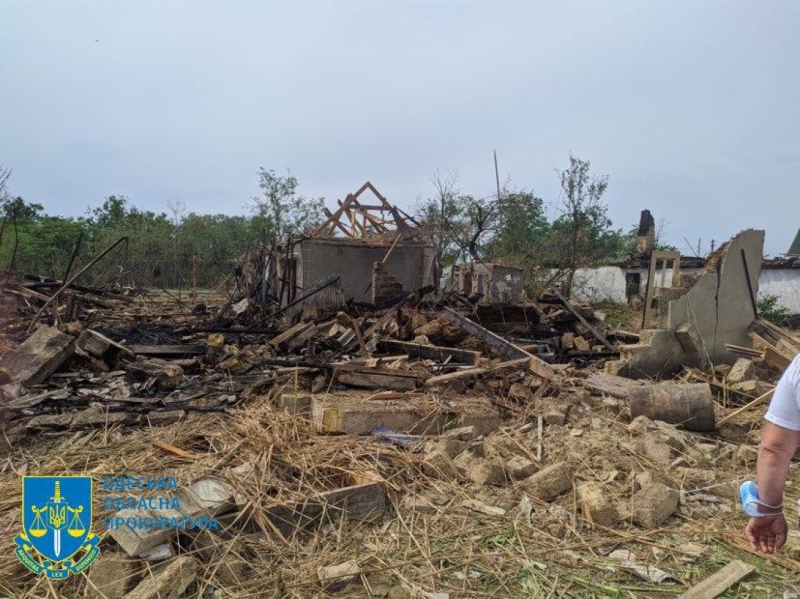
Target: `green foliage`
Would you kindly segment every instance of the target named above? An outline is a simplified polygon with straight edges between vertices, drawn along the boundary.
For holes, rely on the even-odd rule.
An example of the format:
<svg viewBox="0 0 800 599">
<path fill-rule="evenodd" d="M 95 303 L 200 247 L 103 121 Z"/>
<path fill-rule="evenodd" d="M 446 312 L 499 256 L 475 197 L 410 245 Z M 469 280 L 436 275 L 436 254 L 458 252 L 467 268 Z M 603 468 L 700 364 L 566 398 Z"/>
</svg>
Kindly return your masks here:
<svg viewBox="0 0 800 599">
<path fill-rule="evenodd" d="M 307 198 L 297 193 L 298 180 L 289 173 L 285 177 L 277 175 L 274 170 L 267 170 L 261 167 L 258 172 L 260 188 L 263 196 L 252 198 L 254 218 L 254 223 L 264 241 L 272 242 L 287 235 L 296 235 L 315 226 L 321 225 L 324 206 L 324 198 Z"/>
<path fill-rule="evenodd" d="M 524 268 L 530 292 L 552 284 L 555 277 L 564 280 L 566 291 L 570 292 L 575 271 L 579 268 L 624 261 L 636 252 L 637 239 L 636 230 L 625 233 L 619 229 L 612 229 L 603 197 L 608 185 L 608 177 L 594 177 L 590 172 L 590 163 L 571 156 L 569 167 L 559 174 L 562 190 L 559 215 L 550 222 L 545 213 L 543 200 L 527 190 L 503 190 L 498 198 L 478 199 L 470 195 L 461 194 L 456 188 L 456 175 L 436 173 L 433 180 L 437 195 L 418 203 L 417 217 L 426 232 L 433 238 L 440 264 L 444 267 L 470 259 Z"/>
<path fill-rule="evenodd" d="M 790 313 L 788 309 L 778 305 L 779 299 L 776 295 L 766 295 L 759 298 L 757 302 L 757 310 L 759 317 L 769 321 L 777 325 L 781 326 L 787 323 L 789 319 Z"/>
<path fill-rule="evenodd" d="M 321 198 L 309 199 L 297 194 L 298 182 L 293 176 L 281 177 L 261 168 L 258 182 L 264 196 L 256 199 L 253 216 L 203 215 L 191 212 L 186 214 L 182 204 L 169 205 L 171 215 L 138 209 L 125 195 L 111 195 L 81 219 L 45 215 L 41 205 L 4 195 L 0 200 L 0 212 L 6 217 L 0 244 L 0 269 L 12 266 L 15 271 L 62 279 L 79 238 L 80 248 L 73 267 L 73 273 L 99 253 L 122 237 L 128 237 L 129 242 L 107 257 L 81 280 L 88 284 L 112 282 L 142 286 L 187 287 L 195 276 L 199 286 L 214 286 L 233 271 L 239 257 L 261 240 L 272 241 L 286 234 L 297 234 L 319 223 L 324 206 Z"/>
</svg>

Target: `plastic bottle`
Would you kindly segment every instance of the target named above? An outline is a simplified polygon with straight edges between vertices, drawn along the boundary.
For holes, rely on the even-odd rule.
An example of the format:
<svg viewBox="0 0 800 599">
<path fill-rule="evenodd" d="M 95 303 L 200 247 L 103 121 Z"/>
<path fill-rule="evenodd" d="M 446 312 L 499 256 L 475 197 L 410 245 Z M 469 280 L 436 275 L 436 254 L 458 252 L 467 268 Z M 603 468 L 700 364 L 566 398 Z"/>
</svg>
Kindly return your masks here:
<svg viewBox="0 0 800 599">
<path fill-rule="evenodd" d="M 784 511 L 782 505 L 776 506 L 770 506 L 760 501 L 758 494 L 757 485 L 752 481 L 743 481 L 740 487 L 739 492 L 740 499 L 744 512 L 751 517 L 758 517 L 781 514 Z"/>
</svg>

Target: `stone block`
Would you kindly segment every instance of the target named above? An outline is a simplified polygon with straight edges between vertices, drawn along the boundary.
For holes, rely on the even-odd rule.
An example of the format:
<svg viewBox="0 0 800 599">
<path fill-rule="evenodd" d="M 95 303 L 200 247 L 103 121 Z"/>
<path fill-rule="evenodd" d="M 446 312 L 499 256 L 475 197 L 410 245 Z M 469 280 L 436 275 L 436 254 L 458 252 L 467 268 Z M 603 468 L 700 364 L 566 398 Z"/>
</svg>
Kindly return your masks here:
<svg viewBox="0 0 800 599">
<path fill-rule="evenodd" d="M 423 472 L 428 476 L 441 480 L 452 481 L 459 479 L 459 473 L 455 464 L 448 454 L 441 450 L 435 450 L 427 454 L 423 460 L 422 465 Z"/>
<path fill-rule="evenodd" d="M 522 482 L 523 489 L 528 493 L 530 497 L 544 501 L 550 501 L 554 499 L 572 488 L 572 475 L 573 471 L 570 465 L 564 462 L 560 462 L 542 469 Z"/>
<path fill-rule="evenodd" d="M 531 476 L 536 472 L 537 466 L 534 462 L 522 456 L 515 456 L 506 461 L 506 469 L 510 477 L 517 480 L 522 480 Z"/>
<path fill-rule="evenodd" d="M 756 378 L 755 367 L 751 360 L 744 358 L 738 358 L 731 368 L 726 378 L 728 383 L 733 384 L 751 380 Z"/>
<path fill-rule="evenodd" d="M 595 482 L 587 482 L 577 487 L 578 496 L 582 511 L 585 519 L 600 526 L 607 527 L 615 527 L 619 520 L 617 511 L 613 503 L 609 500 L 607 492 L 602 484 Z"/>
<path fill-rule="evenodd" d="M 85 595 L 86 599 L 120 599 L 134 588 L 140 581 L 142 577 L 142 571 L 141 562 L 117 553 L 111 553 L 103 552 L 102 558 L 93 563 L 88 573 L 88 581 Z"/>
<path fill-rule="evenodd" d="M 162 568 L 150 574 L 131 592 L 124 596 L 124 599 L 178 599 L 196 578 L 196 562 L 192 557 L 182 556 L 169 562 Z"/>
<path fill-rule="evenodd" d="M 279 411 L 286 411 L 290 414 L 305 417 L 310 417 L 311 413 L 312 397 L 307 394 L 283 393 L 277 398 L 276 407 Z"/>
<path fill-rule="evenodd" d="M 679 493 L 663 484 L 653 483 L 643 487 L 633 495 L 632 500 L 633 520 L 646 529 L 658 528 L 677 510 L 679 502 Z"/>
<path fill-rule="evenodd" d="M 343 563 L 330 566 L 321 566 L 317 568 L 317 576 L 320 583 L 328 592 L 334 592 L 343 588 L 348 584 L 355 581 L 359 577 L 361 569 L 355 560 L 351 560 Z"/>
</svg>

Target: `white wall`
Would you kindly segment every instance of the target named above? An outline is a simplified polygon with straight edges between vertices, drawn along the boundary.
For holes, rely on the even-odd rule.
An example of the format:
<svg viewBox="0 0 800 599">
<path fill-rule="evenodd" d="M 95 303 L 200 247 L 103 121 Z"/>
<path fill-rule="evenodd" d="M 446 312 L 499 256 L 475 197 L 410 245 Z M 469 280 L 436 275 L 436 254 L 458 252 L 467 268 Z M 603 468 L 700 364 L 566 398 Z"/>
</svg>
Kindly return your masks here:
<svg viewBox="0 0 800 599">
<path fill-rule="evenodd" d="M 576 271 L 573 295 L 575 300 L 592 303 L 610 301 L 623 304 L 627 302 L 626 293 L 625 271 L 618 267 L 609 266 L 592 269 L 580 269 Z M 762 269 L 759 279 L 758 297 L 773 295 L 779 297 L 779 305 L 788 309 L 791 314 L 800 314 L 800 269 Z M 646 269 L 641 269 L 641 293 L 645 293 L 648 273 Z M 681 273 L 688 274 L 698 271 L 697 269 L 684 269 Z M 671 280 L 671 269 L 667 269 L 667 286 Z M 660 283 L 660 273 L 657 273 L 657 282 Z"/>
<path fill-rule="evenodd" d="M 774 295 L 779 298 L 779 305 L 788 309 L 791 314 L 800 314 L 800 269 L 763 269 L 759 279 L 759 297 Z"/>
<path fill-rule="evenodd" d="M 627 303 L 626 292 L 626 281 L 625 272 L 621 267 L 607 266 L 594 269 L 580 269 L 576 271 L 574 279 L 572 296 L 579 301 L 594 303 L 608 301 L 623 304 Z"/>
</svg>

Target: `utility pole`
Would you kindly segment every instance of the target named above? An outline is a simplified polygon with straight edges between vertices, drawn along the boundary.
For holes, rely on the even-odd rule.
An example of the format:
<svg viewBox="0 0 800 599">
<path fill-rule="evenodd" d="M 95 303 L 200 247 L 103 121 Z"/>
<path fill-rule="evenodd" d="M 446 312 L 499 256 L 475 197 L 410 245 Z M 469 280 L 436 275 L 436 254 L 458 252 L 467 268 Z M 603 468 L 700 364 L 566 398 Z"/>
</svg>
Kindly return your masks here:
<svg viewBox="0 0 800 599">
<path fill-rule="evenodd" d="M 496 150 L 494 152 L 494 163 L 496 178 L 497 198 L 499 203 L 501 200 L 501 196 L 499 180 L 499 173 L 497 157 Z"/>
</svg>

